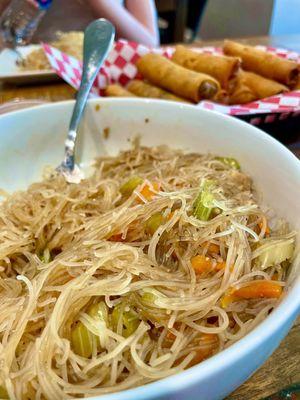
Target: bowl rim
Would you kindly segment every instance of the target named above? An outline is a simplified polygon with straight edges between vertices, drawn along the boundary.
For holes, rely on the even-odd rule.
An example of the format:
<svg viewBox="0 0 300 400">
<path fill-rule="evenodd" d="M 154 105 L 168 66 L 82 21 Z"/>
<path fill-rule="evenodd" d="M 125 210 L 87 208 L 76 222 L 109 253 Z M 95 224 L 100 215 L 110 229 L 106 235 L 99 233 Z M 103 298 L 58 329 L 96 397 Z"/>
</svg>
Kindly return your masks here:
<svg viewBox="0 0 300 400">
<path fill-rule="evenodd" d="M 87 398 L 87 400 L 130 400 L 134 399 L 145 400 L 153 400 L 163 396 L 171 395 L 196 383 L 201 378 L 201 380 L 208 378 L 211 374 L 215 374 L 227 368 L 250 353 L 266 341 L 278 330 L 288 322 L 291 318 L 295 320 L 300 311 L 300 276 L 297 276 L 292 288 L 290 288 L 281 302 L 276 307 L 269 316 L 245 336 L 232 345 L 206 360 L 188 369 L 162 379 L 133 388 L 124 390 L 117 392 Z M 247 131 L 251 131 L 251 135 L 264 140 L 281 152 L 284 156 L 293 166 L 300 175 L 300 162 L 295 155 L 277 140 L 266 133 L 244 121 L 217 112 L 196 107 L 192 105 L 184 104 L 161 100 L 147 99 L 108 98 L 95 98 L 88 101 L 91 106 L 98 103 L 119 104 L 130 104 L 142 107 L 151 104 L 157 105 L 161 108 L 175 107 L 192 112 L 197 112 L 208 115 L 213 115 L 226 123 L 234 124 Z M 73 100 L 66 100 L 66 101 L 42 104 L 37 106 L 11 112 L 0 116 L 0 124 L 2 119 L 14 117 L 16 114 L 25 113 L 25 115 L 31 112 L 35 109 L 38 111 L 44 108 L 50 109 L 60 107 L 69 107 L 76 102 Z"/>
</svg>

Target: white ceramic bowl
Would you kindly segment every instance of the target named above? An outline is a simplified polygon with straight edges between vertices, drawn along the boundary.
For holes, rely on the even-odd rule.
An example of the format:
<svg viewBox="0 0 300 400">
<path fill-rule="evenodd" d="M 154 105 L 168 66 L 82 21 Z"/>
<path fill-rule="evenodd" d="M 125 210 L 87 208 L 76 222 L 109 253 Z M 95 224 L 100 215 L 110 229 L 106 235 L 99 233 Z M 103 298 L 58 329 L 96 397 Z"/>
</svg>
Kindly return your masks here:
<svg viewBox="0 0 300 400">
<path fill-rule="evenodd" d="M 253 177 L 257 188 L 262 192 L 263 202 L 269 205 L 281 216 L 287 219 L 295 229 L 300 230 L 300 162 L 280 143 L 256 128 L 236 119 L 186 105 L 148 100 L 110 99 L 90 100 L 81 129 L 79 156 L 84 163 L 101 153 L 115 154 L 121 149 L 128 148 L 130 139 L 137 134 L 141 135 L 142 144 L 149 145 L 165 144 L 190 151 L 209 152 L 236 157 L 240 162 L 244 170 Z M 196 366 L 174 376 L 144 386 L 118 393 L 102 396 L 100 400 L 178 400 L 182 399 L 195 400 L 215 400 L 223 398 L 240 385 L 267 359 L 287 333 L 300 309 L 299 257 L 294 263 L 289 291 L 281 303 L 266 320 L 244 338 L 224 351 Z M 47 164 L 58 165 L 63 156 L 63 145 L 72 108 L 74 102 L 65 102 L 40 106 L 0 116 L 0 187 L 9 190 L 24 188 L 31 182 L 40 178 L 42 169 Z M 103 133 L 104 128 L 109 128 L 109 138 L 104 140 Z"/>
</svg>

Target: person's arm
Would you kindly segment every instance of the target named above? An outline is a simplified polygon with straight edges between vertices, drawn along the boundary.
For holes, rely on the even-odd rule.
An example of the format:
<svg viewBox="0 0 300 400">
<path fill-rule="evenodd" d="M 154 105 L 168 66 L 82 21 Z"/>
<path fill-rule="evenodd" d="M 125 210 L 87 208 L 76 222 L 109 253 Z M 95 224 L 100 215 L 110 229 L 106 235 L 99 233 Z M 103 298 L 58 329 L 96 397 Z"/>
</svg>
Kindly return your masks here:
<svg viewBox="0 0 300 400">
<path fill-rule="evenodd" d="M 153 0 L 126 0 L 126 9 L 115 0 L 89 0 L 89 3 L 97 17 L 103 17 L 111 21 L 116 27 L 118 35 L 127 39 L 141 43 L 149 46 L 156 47 L 159 43 L 159 39 L 157 23 L 156 9 Z"/>
</svg>

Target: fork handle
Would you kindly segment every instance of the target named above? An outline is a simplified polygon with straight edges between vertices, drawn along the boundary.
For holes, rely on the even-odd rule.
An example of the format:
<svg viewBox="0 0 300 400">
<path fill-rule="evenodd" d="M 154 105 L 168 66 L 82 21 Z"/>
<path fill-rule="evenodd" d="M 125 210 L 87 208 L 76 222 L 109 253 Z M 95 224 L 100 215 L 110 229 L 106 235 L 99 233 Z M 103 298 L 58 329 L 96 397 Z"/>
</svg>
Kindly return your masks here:
<svg viewBox="0 0 300 400">
<path fill-rule="evenodd" d="M 65 144 L 65 165 L 73 171 L 75 162 L 74 154 L 78 128 L 92 85 L 108 53 L 112 46 L 115 35 L 115 28 L 110 22 L 104 19 L 98 19 L 89 24 L 85 31 L 84 38 L 83 61 L 83 68 L 81 81 L 70 123 L 68 135 Z"/>
</svg>

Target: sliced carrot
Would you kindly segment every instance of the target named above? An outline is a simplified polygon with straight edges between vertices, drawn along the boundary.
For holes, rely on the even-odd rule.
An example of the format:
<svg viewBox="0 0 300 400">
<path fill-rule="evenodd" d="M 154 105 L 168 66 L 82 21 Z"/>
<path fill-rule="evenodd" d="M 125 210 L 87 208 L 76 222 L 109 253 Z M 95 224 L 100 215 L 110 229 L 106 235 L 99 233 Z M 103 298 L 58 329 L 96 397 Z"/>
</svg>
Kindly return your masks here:
<svg viewBox="0 0 300 400">
<path fill-rule="evenodd" d="M 214 253 L 219 254 L 220 250 L 220 249 L 219 245 L 212 243 L 205 242 L 201 245 L 204 247 L 208 246 L 207 247 L 208 254 L 209 253 Z"/>
<path fill-rule="evenodd" d="M 173 342 L 175 341 L 177 336 L 170 330 L 168 330 L 166 334 L 165 339 L 168 342 Z M 179 330 L 180 328 L 180 323 L 176 322 L 175 323 L 173 327 L 174 329 Z"/>
<path fill-rule="evenodd" d="M 175 341 L 176 337 L 176 335 L 174 333 L 169 330 L 166 335 L 166 340 L 171 341 Z"/>
<path fill-rule="evenodd" d="M 235 290 L 231 288 L 232 289 L 228 289 L 224 296 L 220 299 L 221 307 L 225 309 L 233 302 L 239 299 L 234 296 L 234 294 Z"/>
<path fill-rule="evenodd" d="M 199 342 L 199 347 L 196 351 L 195 355 L 188 365 L 189 367 L 197 364 L 209 357 L 212 356 L 217 349 L 219 344 L 219 340 L 218 335 L 214 334 L 211 334 L 201 333 L 199 337 L 196 338 L 200 340 L 198 341 L 197 339 L 197 345 Z M 175 365 L 179 364 L 183 361 L 184 357 L 183 356 L 176 360 Z M 169 342 L 168 345 L 170 345 Z"/>
<path fill-rule="evenodd" d="M 160 189 L 160 183 L 156 182 L 152 182 L 151 185 L 147 184 L 143 186 L 144 187 L 140 190 L 140 194 L 148 201 L 151 201 L 156 194 L 155 192 L 158 192 Z M 137 201 L 141 203 L 143 203 L 142 199 L 138 197 L 137 196 Z"/>
<path fill-rule="evenodd" d="M 200 339 L 200 343 L 203 344 L 201 343 L 209 344 L 213 343 L 214 344 L 218 343 L 218 335 L 213 333 L 202 333 Z"/>
<path fill-rule="evenodd" d="M 224 261 L 220 262 L 218 262 L 215 267 L 215 268 L 217 271 L 224 270 L 226 266 L 226 262 Z M 229 268 L 232 273 L 234 266 L 235 265 L 230 265 L 230 268 Z"/>
<path fill-rule="evenodd" d="M 119 234 L 115 234 L 108 238 L 109 241 L 116 242 L 124 242 L 125 240 L 124 238 L 123 240 L 122 233 L 117 233 Z"/>
<path fill-rule="evenodd" d="M 174 213 L 174 212 L 171 211 L 168 215 L 167 218 L 168 221 L 173 217 Z"/>
<path fill-rule="evenodd" d="M 234 296 L 240 298 L 244 299 L 261 298 L 279 298 L 282 293 L 282 286 L 281 286 L 273 281 L 253 281 L 248 285 L 234 291 Z"/>
<path fill-rule="evenodd" d="M 220 262 L 219 261 L 216 265 L 215 269 L 219 271 L 222 270 L 224 270 L 226 266 L 226 262 L 224 261 Z"/>
<path fill-rule="evenodd" d="M 189 367 L 193 366 L 201 362 L 207 358 L 212 355 L 213 351 L 213 349 L 198 349 L 194 357 L 191 362 L 190 361 Z"/>
<path fill-rule="evenodd" d="M 198 349 L 195 356 L 189 365 L 190 366 L 194 365 L 213 355 L 213 354 L 217 347 L 219 342 L 218 335 L 214 334 L 210 334 L 202 333 L 200 339 L 200 344 L 201 348 Z"/>
<path fill-rule="evenodd" d="M 265 232 L 265 236 L 269 236 L 270 234 L 270 229 L 268 225 L 267 224 Z M 259 232 L 257 233 L 260 233 L 262 229 L 263 225 L 263 224 L 261 221 L 259 224 L 258 222 Z"/>
<path fill-rule="evenodd" d="M 281 286 L 273 281 L 251 281 L 248 285 L 238 289 L 231 288 L 227 292 L 221 299 L 221 304 L 222 308 L 227 308 L 227 306 L 233 302 L 243 299 L 271 298 L 279 298 L 282 293 L 282 286 Z"/>
<path fill-rule="evenodd" d="M 126 242 L 126 238 L 127 237 L 123 238 L 123 233 L 117 233 L 111 236 L 106 240 L 109 240 L 111 242 Z"/>
<path fill-rule="evenodd" d="M 196 274 L 200 274 L 204 272 L 210 271 L 212 268 L 212 262 L 211 258 L 207 257 L 203 255 L 198 255 L 191 258 L 191 264 Z"/>
</svg>

